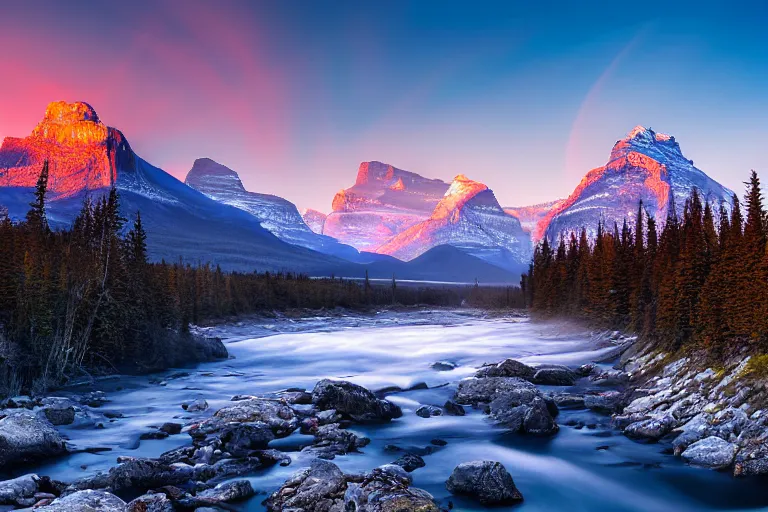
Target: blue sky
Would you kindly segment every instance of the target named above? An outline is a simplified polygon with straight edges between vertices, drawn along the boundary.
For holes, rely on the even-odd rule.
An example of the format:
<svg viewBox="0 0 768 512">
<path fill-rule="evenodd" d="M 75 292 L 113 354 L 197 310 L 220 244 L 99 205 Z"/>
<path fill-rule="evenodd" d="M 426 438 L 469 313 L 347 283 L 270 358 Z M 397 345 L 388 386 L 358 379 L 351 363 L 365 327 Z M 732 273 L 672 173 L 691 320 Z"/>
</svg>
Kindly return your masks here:
<svg viewBox="0 0 768 512">
<path fill-rule="evenodd" d="M 4 55 L 6 79 L 0 82 L 0 136 L 27 134 L 40 119 L 47 103 L 57 99 L 90 101 L 106 123 L 122 129 L 138 154 L 183 179 L 195 158 L 208 156 L 238 171 L 248 189 L 281 195 L 301 205 L 328 211 L 334 192 L 352 184 L 359 162 L 378 159 L 424 175 L 448 180 L 460 173 L 490 185 L 503 205 L 524 205 L 568 195 L 587 171 L 605 163 L 613 143 L 639 123 L 676 136 L 684 153 L 713 178 L 740 192 L 750 168 L 768 172 L 768 5 L 763 2 L 569 2 L 267 2 L 182 2 L 34 3 L 1 7 L 7 27 L 0 35 L 3 47 L 15 50 Z"/>
</svg>

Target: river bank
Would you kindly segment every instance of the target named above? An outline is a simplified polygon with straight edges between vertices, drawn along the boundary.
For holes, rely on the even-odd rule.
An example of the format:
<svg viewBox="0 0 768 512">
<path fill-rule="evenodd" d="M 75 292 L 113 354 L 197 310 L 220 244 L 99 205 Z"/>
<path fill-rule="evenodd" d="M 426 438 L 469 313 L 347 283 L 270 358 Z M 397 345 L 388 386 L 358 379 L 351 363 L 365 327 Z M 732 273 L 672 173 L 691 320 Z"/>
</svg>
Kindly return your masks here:
<svg viewBox="0 0 768 512">
<path fill-rule="evenodd" d="M 425 466 L 413 470 L 409 487 L 422 489 L 435 497 L 435 506 L 446 508 L 451 502 L 456 510 L 484 510 L 474 498 L 451 494 L 445 485 L 456 465 L 477 459 L 499 461 L 511 474 L 525 500 L 513 510 L 556 510 L 566 506 L 572 510 L 733 510 L 733 502 L 748 510 L 768 505 L 759 486 L 750 479 L 736 479 L 721 473 L 693 468 L 663 451 L 660 444 L 638 444 L 613 428 L 611 416 L 584 399 L 613 391 L 622 394 L 624 385 L 609 363 L 599 363 L 586 374 L 583 365 L 613 357 L 622 341 L 617 335 L 598 336 L 572 324 L 535 324 L 524 318 L 486 318 L 481 312 L 426 310 L 417 312 L 279 319 L 263 323 L 226 324 L 203 329 L 208 336 L 220 335 L 234 359 L 148 377 L 129 377 L 97 383 L 105 401 L 97 407 L 80 404 L 74 424 L 56 427 L 78 453 L 15 470 L 14 477 L 32 471 L 70 484 L 78 479 L 97 483 L 96 475 L 117 467 L 131 467 L 131 460 L 162 458 L 162 454 L 175 453 L 176 461 L 164 457 L 171 466 L 202 471 L 187 448 L 205 449 L 189 434 L 217 418 L 215 411 L 244 407 L 243 400 L 231 401 L 237 394 L 283 400 L 298 422 L 289 436 L 277 431 L 264 449 L 254 449 L 260 466 L 240 467 L 237 479 L 246 479 L 259 496 L 222 506 L 246 510 L 265 510 L 264 501 L 296 473 L 317 459 L 317 445 L 332 438 L 347 441 L 369 439 L 366 445 L 334 455 L 332 462 L 346 475 L 343 486 L 360 485 L 359 476 L 403 457 L 406 451 L 421 458 Z M 465 416 L 450 415 L 445 403 L 460 398 L 461 381 L 508 357 L 532 366 L 560 364 L 580 373 L 570 385 L 534 384 L 536 397 L 558 404 L 557 432 L 539 436 L 511 433 L 511 415 L 485 414 L 485 405 L 464 404 Z M 319 424 L 336 418 L 311 400 L 317 383 L 327 377 L 346 380 L 376 392 L 376 398 L 398 406 L 402 416 L 375 424 L 342 417 L 339 430 Z M 166 436 L 154 433 L 177 428 L 165 423 L 179 424 L 184 431 Z M 440 416 L 422 417 L 424 406 L 440 409 Z M 206 490 L 177 484 L 193 497 Z M 126 502 L 136 497 L 135 492 L 116 491 Z M 83 394 L 85 389 L 71 389 L 62 398 Z M 318 418 L 317 426 L 302 424 L 306 418 Z M 381 478 L 372 476 L 369 483 L 381 484 Z M 326 428 L 320 437 L 311 429 Z M 718 493 L 706 492 L 717 485 Z"/>
</svg>

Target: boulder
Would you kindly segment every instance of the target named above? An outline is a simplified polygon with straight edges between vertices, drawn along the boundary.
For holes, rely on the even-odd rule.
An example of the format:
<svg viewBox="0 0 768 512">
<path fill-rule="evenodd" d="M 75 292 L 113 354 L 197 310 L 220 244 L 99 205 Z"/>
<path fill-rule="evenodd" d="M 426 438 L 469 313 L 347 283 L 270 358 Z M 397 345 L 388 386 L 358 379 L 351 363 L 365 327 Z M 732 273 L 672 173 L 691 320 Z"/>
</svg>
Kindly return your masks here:
<svg viewBox="0 0 768 512">
<path fill-rule="evenodd" d="M 479 403 L 489 403 L 494 400 L 497 396 L 504 395 L 510 395 L 514 396 L 523 403 L 528 403 L 535 397 L 540 395 L 539 390 L 532 384 L 520 378 L 514 377 L 489 377 L 485 378 L 473 378 L 465 379 L 459 382 L 454 398 L 457 403 L 475 405 Z"/>
<path fill-rule="evenodd" d="M 346 475 L 335 465 L 327 461 L 315 460 L 310 467 L 297 473 L 286 482 L 263 503 L 270 512 L 284 511 L 309 512 L 440 512 L 432 496 L 424 490 L 410 487 L 411 478 L 401 467 L 392 465 L 381 466 L 364 475 Z"/>
<path fill-rule="evenodd" d="M 361 482 L 349 481 L 344 497 L 344 511 L 373 512 L 438 512 L 439 510 L 431 494 L 421 489 L 409 487 L 411 480 L 409 476 L 395 470 L 396 466 L 387 465 L 375 469 L 366 475 Z"/>
<path fill-rule="evenodd" d="M 256 494 L 248 480 L 239 480 L 220 484 L 213 488 L 205 490 L 195 496 L 200 500 L 216 503 L 235 501 L 246 499 Z"/>
<path fill-rule="evenodd" d="M 431 405 L 421 405 L 416 411 L 416 415 L 423 418 L 429 418 L 435 416 L 441 416 L 443 411 L 439 407 Z"/>
<path fill-rule="evenodd" d="M 304 512 L 318 512 L 343 511 L 344 494 L 347 487 L 347 480 L 341 470 L 333 463 L 318 459 L 312 462 L 311 466 L 295 474 L 285 482 L 281 488 L 268 497 L 264 504 L 268 511 L 300 510 Z"/>
<path fill-rule="evenodd" d="M 631 438 L 638 439 L 657 440 L 663 437 L 667 434 L 674 428 L 676 421 L 672 416 L 666 415 L 661 417 L 654 417 L 647 419 L 638 421 L 631 423 L 624 428 L 624 434 Z"/>
<path fill-rule="evenodd" d="M 581 395 L 577 394 L 565 393 L 554 393 L 551 398 L 558 407 L 567 408 L 581 408 L 585 406 L 585 397 Z"/>
<path fill-rule="evenodd" d="M 424 467 L 426 465 L 422 457 L 409 452 L 406 452 L 396 460 L 392 463 L 395 465 L 403 468 L 408 473 L 415 471 L 417 469 Z"/>
<path fill-rule="evenodd" d="M 0 482 L 0 505 L 22 504 L 21 500 L 33 498 L 38 491 L 40 477 L 34 474 L 29 474 L 12 479 Z"/>
<path fill-rule="evenodd" d="M 313 445 L 305 448 L 301 451 L 315 454 L 318 457 L 326 459 L 332 459 L 337 455 L 343 455 L 351 452 L 355 452 L 360 448 L 367 446 L 370 442 L 370 439 L 358 436 L 349 430 L 341 429 L 339 424 L 332 424 L 319 427 L 314 433 L 315 440 Z"/>
<path fill-rule="evenodd" d="M 696 442 L 712 435 L 711 416 L 707 413 L 700 413 L 679 428 L 680 433 L 673 441 L 673 450 L 675 455 L 681 455 L 687 447 Z"/>
<path fill-rule="evenodd" d="M 0 469 L 64 454 L 67 450 L 64 441 L 59 434 L 48 421 L 36 417 L 27 411 L 0 419 Z"/>
<path fill-rule="evenodd" d="M 209 406 L 206 400 L 202 399 L 197 399 L 190 402 L 186 402 L 181 405 L 183 409 L 189 412 L 199 412 L 207 410 Z"/>
<path fill-rule="evenodd" d="M 74 402 L 66 398 L 52 397 L 47 397 L 42 400 L 43 407 L 42 412 L 46 419 L 53 425 L 68 425 L 73 423 L 75 419 L 75 415 L 76 411 Z"/>
<path fill-rule="evenodd" d="M 229 423 L 253 423 L 260 422 L 266 424 L 278 438 L 287 436 L 299 427 L 299 420 L 293 409 L 282 400 L 255 398 L 251 398 L 235 402 L 233 405 L 218 410 L 213 417 L 202 424 L 199 428 L 201 432 L 214 431 Z"/>
<path fill-rule="evenodd" d="M 718 437 L 714 436 L 710 436 L 694 443 L 687 448 L 681 455 L 689 464 L 716 469 L 722 468 L 730 466 L 733 462 L 738 450 L 737 446 Z"/>
<path fill-rule="evenodd" d="M 768 474 L 768 445 L 764 444 L 759 444 L 746 447 L 739 452 L 734 463 L 734 476 L 746 476 L 763 475 Z"/>
<path fill-rule="evenodd" d="M 257 422 L 253 423 L 235 423 L 229 424 L 217 433 L 221 448 L 236 457 L 247 457 L 252 451 L 257 450 L 266 449 L 268 445 L 275 437 L 270 428 L 264 423 Z"/>
<path fill-rule="evenodd" d="M 89 489 L 75 492 L 66 496 L 56 499 L 48 505 L 35 509 L 45 512 L 127 512 L 127 506 L 125 502 L 116 496 L 110 493 L 102 491 Z"/>
<path fill-rule="evenodd" d="M 461 463 L 454 469 L 446 484 L 447 489 L 453 494 L 469 496 L 478 500 L 481 504 L 489 506 L 496 505 L 514 504 L 523 501 L 523 496 L 515 485 L 512 477 L 500 462 L 484 460 Z"/>
<path fill-rule="evenodd" d="M 498 393 L 488 407 L 492 419 L 497 423 L 502 425 L 511 431 L 536 435 L 550 435 L 555 433 L 560 429 L 555 422 L 552 408 L 556 413 L 557 407 L 554 403 L 548 404 L 538 391 L 534 388 L 523 387 L 508 392 Z"/>
<path fill-rule="evenodd" d="M 458 404 L 452 400 L 448 400 L 444 405 L 444 407 L 446 414 L 454 416 L 464 416 L 466 413 L 464 407 Z"/>
<path fill-rule="evenodd" d="M 454 370 L 457 366 L 455 363 L 447 361 L 437 361 L 431 365 L 431 368 L 436 371 L 441 372 L 450 371 Z"/>
<path fill-rule="evenodd" d="M 164 493 L 153 493 L 140 496 L 127 504 L 127 512 L 174 512 L 174 507 L 172 502 Z"/>
<path fill-rule="evenodd" d="M 118 465 L 110 469 L 107 477 L 109 487 L 113 492 L 128 489 L 136 489 L 143 490 L 160 487 L 166 485 L 180 485 L 195 477 L 195 472 L 192 466 L 180 463 L 167 464 L 155 459 L 132 458 L 124 461 Z"/>
<path fill-rule="evenodd" d="M 538 397 L 533 400 L 523 418 L 522 427 L 523 433 L 542 436 L 552 435 L 558 432 L 559 428 L 557 424 L 554 420 L 544 400 Z"/>
<path fill-rule="evenodd" d="M 178 423 L 171 422 L 167 422 L 160 426 L 159 430 L 166 433 L 170 435 L 175 435 L 180 433 L 182 429 L 182 425 Z"/>
<path fill-rule="evenodd" d="M 579 376 L 572 370 L 565 367 L 547 367 L 538 369 L 531 379 L 531 382 L 541 385 L 568 386 L 574 385 Z"/>
<path fill-rule="evenodd" d="M 603 414 L 611 414 L 620 409 L 622 399 L 623 395 L 619 392 L 615 391 L 610 391 L 601 393 L 584 395 L 583 400 L 583 405 L 587 408 Z"/>
<path fill-rule="evenodd" d="M 378 399 L 372 392 L 361 386 L 345 381 L 334 381 L 326 379 L 317 383 L 312 393 L 312 402 L 320 410 L 334 409 L 339 413 L 357 422 L 385 422 L 402 416 L 402 411 L 398 406 L 388 401 Z"/>
<path fill-rule="evenodd" d="M 536 369 L 532 367 L 513 359 L 507 359 L 499 363 L 484 366 L 477 371 L 475 375 L 476 378 L 495 377 L 517 377 L 527 380 L 531 380 L 536 373 Z"/>
</svg>

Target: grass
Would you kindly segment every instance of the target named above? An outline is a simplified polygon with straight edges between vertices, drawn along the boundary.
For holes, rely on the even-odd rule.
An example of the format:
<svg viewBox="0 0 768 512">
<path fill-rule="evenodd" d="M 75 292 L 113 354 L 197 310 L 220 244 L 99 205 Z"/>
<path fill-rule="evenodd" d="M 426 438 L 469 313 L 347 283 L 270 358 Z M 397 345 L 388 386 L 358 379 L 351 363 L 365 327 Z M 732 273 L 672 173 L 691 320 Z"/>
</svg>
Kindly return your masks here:
<svg viewBox="0 0 768 512">
<path fill-rule="evenodd" d="M 768 379 L 768 354 L 758 355 L 752 356 L 739 377 L 754 380 Z"/>
</svg>

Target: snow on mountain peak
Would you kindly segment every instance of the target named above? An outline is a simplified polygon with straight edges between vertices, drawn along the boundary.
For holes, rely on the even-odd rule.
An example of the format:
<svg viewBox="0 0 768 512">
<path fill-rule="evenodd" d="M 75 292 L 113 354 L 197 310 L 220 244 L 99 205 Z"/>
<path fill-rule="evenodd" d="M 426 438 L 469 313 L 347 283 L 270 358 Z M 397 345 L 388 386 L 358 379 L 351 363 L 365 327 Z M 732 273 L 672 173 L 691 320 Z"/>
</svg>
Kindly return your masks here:
<svg viewBox="0 0 768 512">
<path fill-rule="evenodd" d="M 679 145 L 673 136 L 655 132 L 649 128 L 637 126 L 623 139 L 616 142 L 606 165 L 589 171 L 569 197 L 549 211 L 533 231 L 534 239 L 539 240 L 543 236 L 554 238 L 561 234 L 579 230 L 585 227 L 593 234 L 600 219 L 609 224 L 616 222 L 621 224 L 625 218 L 632 218 L 641 199 L 647 211 L 656 216 L 659 223 L 663 223 L 673 196 L 680 214 L 693 189 L 698 189 L 704 199 L 714 204 L 730 201 L 732 192 L 710 178 L 683 155 Z"/>
</svg>

